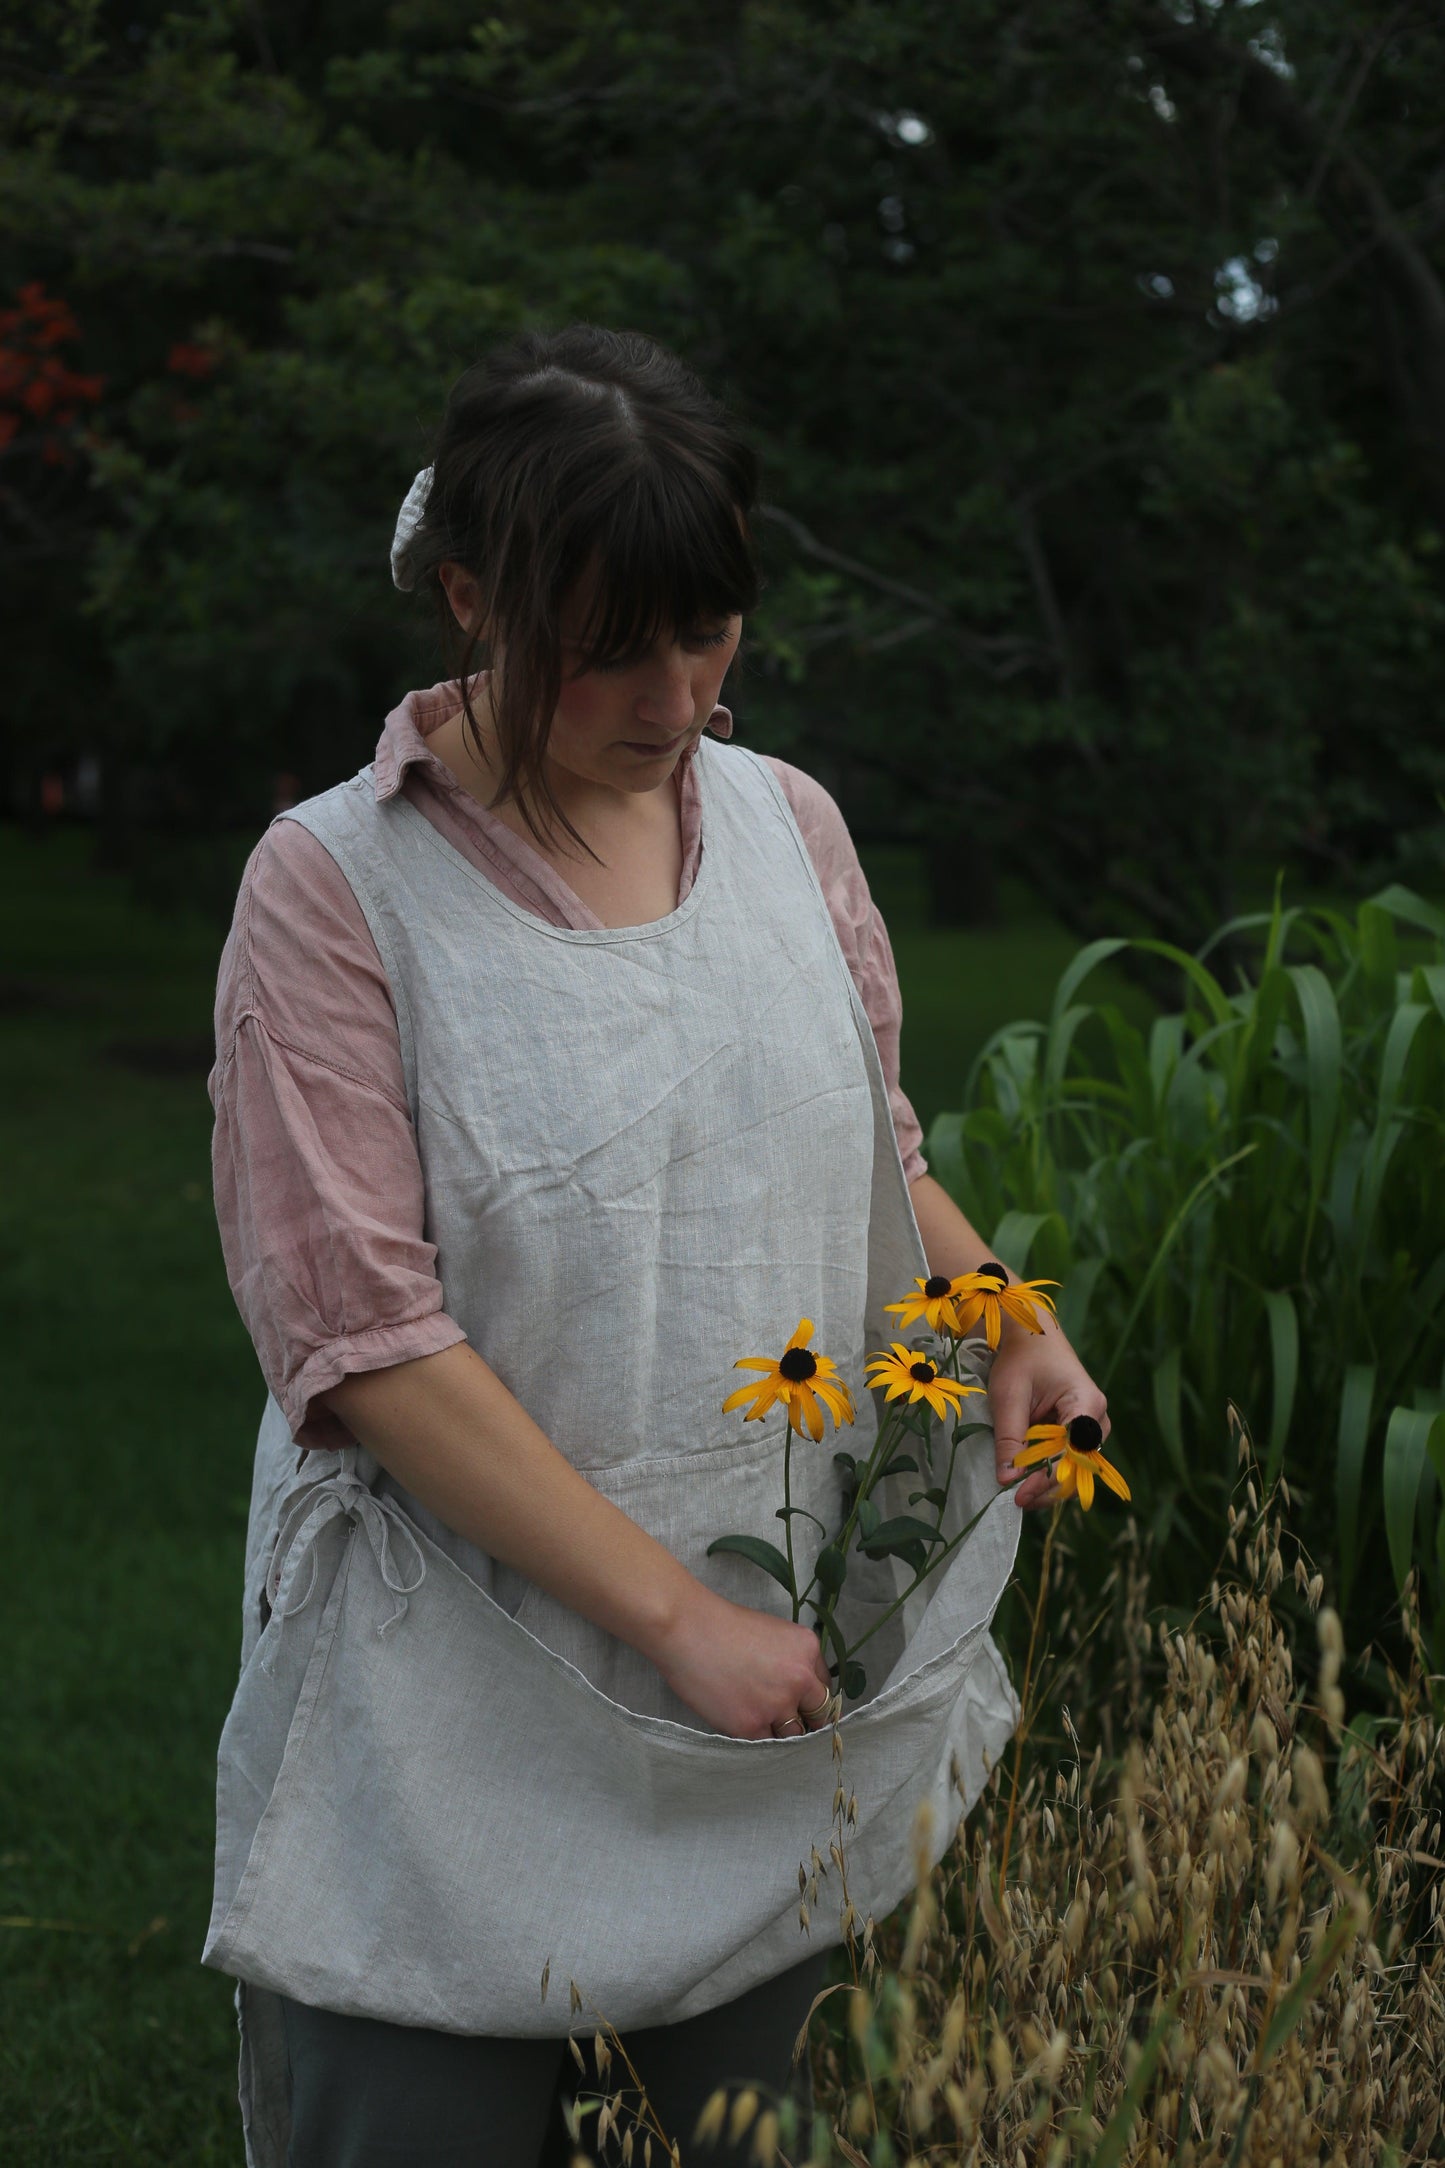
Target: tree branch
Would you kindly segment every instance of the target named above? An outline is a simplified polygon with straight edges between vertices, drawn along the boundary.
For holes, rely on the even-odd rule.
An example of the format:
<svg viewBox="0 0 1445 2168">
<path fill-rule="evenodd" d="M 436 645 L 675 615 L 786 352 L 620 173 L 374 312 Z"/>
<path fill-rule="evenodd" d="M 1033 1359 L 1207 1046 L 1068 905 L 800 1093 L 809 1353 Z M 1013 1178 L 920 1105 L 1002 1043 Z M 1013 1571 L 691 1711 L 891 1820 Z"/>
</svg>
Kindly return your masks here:
<svg viewBox="0 0 1445 2168">
<path fill-rule="evenodd" d="M 825 543 L 785 508 L 765 503 L 758 506 L 758 515 L 782 527 L 802 552 L 899 601 L 905 602 L 927 623 L 944 632 L 981 667 L 997 678 L 1011 676 L 1043 657 L 1036 643 L 1008 635 L 981 635 L 962 627 L 944 603 L 909 584 L 890 577 Z M 918 627 L 913 625 L 897 634 L 898 639 L 912 637 Z"/>
</svg>

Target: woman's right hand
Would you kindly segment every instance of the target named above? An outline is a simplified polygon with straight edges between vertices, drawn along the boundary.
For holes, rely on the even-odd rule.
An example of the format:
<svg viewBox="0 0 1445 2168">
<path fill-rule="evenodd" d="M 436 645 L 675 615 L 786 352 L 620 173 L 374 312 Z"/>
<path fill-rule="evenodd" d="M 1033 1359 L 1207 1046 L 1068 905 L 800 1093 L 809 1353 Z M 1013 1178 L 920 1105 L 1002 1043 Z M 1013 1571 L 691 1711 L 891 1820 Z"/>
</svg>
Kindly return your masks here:
<svg viewBox="0 0 1445 2168">
<path fill-rule="evenodd" d="M 802 1735 L 794 1723 L 812 1731 L 828 1721 L 828 1711 L 817 1704 L 835 1692 L 817 1637 L 810 1627 L 733 1603 L 698 1584 L 661 1646 L 649 1652 L 670 1688 L 713 1729 L 728 1736 L 751 1739 Z M 818 1711 L 812 1718 L 802 1716 L 805 1709 Z"/>
</svg>

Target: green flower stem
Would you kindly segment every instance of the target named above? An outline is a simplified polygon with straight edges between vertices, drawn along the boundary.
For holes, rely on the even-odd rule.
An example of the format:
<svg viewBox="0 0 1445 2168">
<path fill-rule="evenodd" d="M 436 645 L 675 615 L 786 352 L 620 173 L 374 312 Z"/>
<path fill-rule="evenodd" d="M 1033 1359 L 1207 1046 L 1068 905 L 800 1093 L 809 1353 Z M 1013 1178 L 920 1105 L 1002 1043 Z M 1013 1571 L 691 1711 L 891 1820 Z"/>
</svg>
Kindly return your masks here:
<svg viewBox="0 0 1445 2168">
<path fill-rule="evenodd" d="M 859 1505 L 869 1494 L 876 1477 L 876 1469 L 884 1465 L 903 1427 L 898 1418 L 898 1404 L 888 1406 L 875 1437 L 875 1443 L 856 1485 L 853 1506 L 837 1537 L 833 1541 L 846 1560 L 848 1543 L 856 1524 Z M 815 1626 L 821 1629 L 831 1617 L 835 1596 L 828 1593 L 816 1608 Z M 800 1603 L 808 1597 L 817 1579 L 816 1568 L 800 1599 Z"/>
<path fill-rule="evenodd" d="M 792 1591 L 793 1621 L 798 1621 L 802 1600 L 797 1590 L 792 1528 L 790 1473 L 791 1448 L 794 1432 L 791 1405 L 788 1409 L 784 1463 L 785 1510 L 786 1551 L 790 1583 Z"/>
<path fill-rule="evenodd" d="M 937 1506 L 935 1526 L 942 1534 L 942 1523 L 948 1495 L 950 1491 L 960 1441 L 952 1434 L 962 1427 L 963 1420 L 961 1410 L 951 1427 L 951 1436 L 950 1456 L 947 1474 L 942 1488 L 944 1493 L 944 1503 Z"/>
<path fill-rule="evenodd" d="M 922 1573 L 918 1573 L 911 1584 L 846 1652 L 847 1659 L 852 1659 L 864 1644 L 909 1598 L 928 1576 L 944 1563 L 948 1557 L 972 1531 L 994 1500 L 989 1500 L 953 1539 L 949 1540 L 942 1549 L 931 1555 Z"/>
</svg>

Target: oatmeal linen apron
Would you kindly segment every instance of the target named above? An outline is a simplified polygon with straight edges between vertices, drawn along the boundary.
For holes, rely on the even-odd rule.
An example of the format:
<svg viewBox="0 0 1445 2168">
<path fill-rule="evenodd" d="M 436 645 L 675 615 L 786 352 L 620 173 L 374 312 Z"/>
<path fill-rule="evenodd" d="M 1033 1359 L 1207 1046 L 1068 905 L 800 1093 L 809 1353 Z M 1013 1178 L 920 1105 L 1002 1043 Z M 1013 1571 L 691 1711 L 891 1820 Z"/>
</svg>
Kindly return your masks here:
<svg viewBox="0 0 1445 2168">
<path fill-rule="evenodd" d="M 787 1617 L 784 1590 L 740 1557 L 705 1555 L 713 1537 L 740 1530 L 781 1542 L 783 1420 L 721 1413 L 740 1354 L 778 1354 L 803 1315 L 855 1394 L 856 1427 L 792 1447 L 793 1502 L 837 1527 L 837 1445 L 863 1456 L 877 1427 L 864 1356 L 900 1334 L 881 1308 L 926 1272 L 875 1045 L 804 842 L 770 769 L 744 748 L 699 742 L 703 853 L 691 892 L 665 919 L 632 928 L 558 929 L 508 900 L 399 793 L 378 804 L 371 769 L 289 811 L 325 845 L 354 889 L 389 975 L 447 1312 L 570 1462 L 716 1592 Z M 248 2158 L 257 2168 L 285 2162 L 284 2069 L 274 1991 L 334 2010 L 466 2033 L 564 2037 L 570 1979 L 619 2030 L 708 2011 L 841 1937 L 835 1875 L 800 1931 L 797 1868 L 829 1843 L 836 1776 L 830 1732 L 746 1742 L 708 1730 L 644 1657 L 437 1522 L 360 1448 L 298 1456 L 280 1407 L 268 1400 L 258 1443 L 249 1536 L 242 1674 L 220 1745 L 215 1903 L 203 1960 L 238 1977 Z M 991 1440 L 979 1435 L 961 1451 L 948 1529 L 989 1505 L 975 1532 L 867 1644 L 868 1689 L 842 1717 L 842 1780 L 858 1799 L 846 1849 L 852 1902 L 881 1921 L 911 1886 L 914 1810 L 928 1799 L 937 1859 L 1014 1726 L 1018 1704 L 987 1628 L 1014 1561 L 1020 1516 L 995 1483 Z M 853 1560 L 841 1618 L 851 1642 L 908 1583 L 904 1566 Z M 805 1582 L 822 1536 L 798 1516 L 793 1539 Z M 879 1503 L 899 1511 L 924 1478 L 897 1475 Z"/>
</svg>

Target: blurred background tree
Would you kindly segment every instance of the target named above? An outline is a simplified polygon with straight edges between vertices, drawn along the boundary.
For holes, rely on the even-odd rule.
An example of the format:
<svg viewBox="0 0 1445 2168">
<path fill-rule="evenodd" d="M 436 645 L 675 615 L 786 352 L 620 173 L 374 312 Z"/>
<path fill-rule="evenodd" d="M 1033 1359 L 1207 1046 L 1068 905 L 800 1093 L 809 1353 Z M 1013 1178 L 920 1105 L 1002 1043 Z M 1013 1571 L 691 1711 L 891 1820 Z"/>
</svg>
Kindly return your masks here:
<svg viewBox="0 0 1445 2168">
<path fill-rule="evenodd" d="M 818 772 L 862 832 L 920 844 L 939 921 L 989 915 L 998 872 L 1019 873 L 1076 934 L 1145 929 L 1192 945 L 1288 862 L 1331 891 L 1438 878 L 1445 859 L 1441 525 L 1445 509 L 1445 177 L 1437 129 L 1445 24 L 1429 4 L 1365 8 L 1344 0 L 969 0 L 772 0 L 739 8 L 533 0 L 484 16 L 454 0 L 276 8 L 241 0 L 184 7 L 50 0 L 3 34 L 0 302 L 28 287 L 74 312 L 70 367 L 104 390 L 58 425 L 0 365 L 0 534 L 15 611 L 2 706 L 12 803 L 23 809 L 40 759 L 99 754 L 109 862 L 124 863 L 146 827 L 257 829 L 283 776 L 304 795 L 361 764 L 395 695 L 441 669 L 428 619 L 387 585 L 390 526 L 453 375 L 518 324 L 586 317 L 644 328 L 682 351 L 736 406 L 765 453 L 767 593 L 734 694 L 744 734 Z"/>
</svg>

